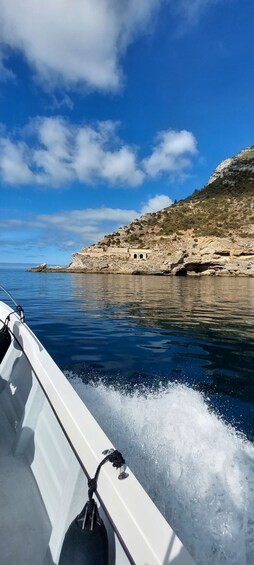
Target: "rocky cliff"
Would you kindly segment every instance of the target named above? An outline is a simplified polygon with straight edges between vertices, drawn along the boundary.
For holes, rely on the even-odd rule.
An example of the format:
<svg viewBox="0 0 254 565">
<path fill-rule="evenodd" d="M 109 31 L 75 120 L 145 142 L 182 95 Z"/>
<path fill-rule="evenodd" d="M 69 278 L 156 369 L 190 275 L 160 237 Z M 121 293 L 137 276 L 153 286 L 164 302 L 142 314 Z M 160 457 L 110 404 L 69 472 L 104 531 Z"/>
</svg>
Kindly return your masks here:
<svg viewBox="0 0 254 565">
<path fill-rule="evenodd" d="M 90 272 L 183 275 L 237 275 L 254 276 L 254 146 L 245 149 L 237 155 L 222 162 L 215 170 L 203 189 L 194 191 L 193 195 L 156 213 L 147 214 L 103 238 L 94 245 L 75 254 L 68 270 L 72 272 Z"/>
</svg>

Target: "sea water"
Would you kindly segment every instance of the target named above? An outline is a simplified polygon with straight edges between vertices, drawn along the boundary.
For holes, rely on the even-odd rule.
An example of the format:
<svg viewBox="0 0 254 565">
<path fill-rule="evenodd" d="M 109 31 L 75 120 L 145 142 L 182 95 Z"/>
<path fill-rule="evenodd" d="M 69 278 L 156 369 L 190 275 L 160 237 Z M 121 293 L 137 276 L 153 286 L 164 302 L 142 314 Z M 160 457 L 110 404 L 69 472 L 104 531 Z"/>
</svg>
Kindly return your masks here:
<svg viewBox="0 0 254 565">
<path fill-rule="evenodd" d="M 26 273 L 23 268 L 0 270 L 0 284 L 6 285 L 26 311 L 28 323 L 56 361 L 117 448 L 122 452 L 127 462 L 152 498 L 200 565 L 251 565 L 254 561 L 254 455 L 253 436 L 254 279 L 133 277 L 129 276 Z"/>
</svg>

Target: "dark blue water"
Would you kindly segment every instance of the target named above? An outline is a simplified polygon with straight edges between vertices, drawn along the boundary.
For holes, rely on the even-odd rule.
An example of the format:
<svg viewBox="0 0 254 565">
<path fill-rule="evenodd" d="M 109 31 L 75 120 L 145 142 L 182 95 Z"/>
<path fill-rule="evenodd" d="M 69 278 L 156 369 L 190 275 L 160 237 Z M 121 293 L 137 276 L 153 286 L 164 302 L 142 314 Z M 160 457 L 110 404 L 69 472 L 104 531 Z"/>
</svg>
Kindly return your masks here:
<svg viewBox="0 0 254 565">
<path fill-rule="evenodd" d="M 254 451 L 253 443 L 254 329 L 254 279 L 240 278 L 181 278 L 28 273 L 22 267 L 14 269 L 5 266 L 0 269 L 0 283 L 7 287 L 26 311 L 28 323 L 61 368 L 115 446 L 122 451 L 129 466 L 188 549 L 198 565 L 252 565 L 254 561 L 253 527 L 254 523 Z"/>
<path fill-rule="evenodd" d="M 254 431 L 254 278 L 175 278 L 114 275 L 50 274 L 25 272 L 24 266 L 13 267 L 2 265 L 0 269 L 0 283 L 10 291 L 26 311 L 27 322 L 61 368 L 71 370 L 82 377 L 83 381 L 103 379 L 110 383 L 117 383 L 130 390 L 136 385 L 158 386 L 169 381 L 184 383 L 203 393 L 208 402 L 223 418 L 253 441 Z"/>
</svg>

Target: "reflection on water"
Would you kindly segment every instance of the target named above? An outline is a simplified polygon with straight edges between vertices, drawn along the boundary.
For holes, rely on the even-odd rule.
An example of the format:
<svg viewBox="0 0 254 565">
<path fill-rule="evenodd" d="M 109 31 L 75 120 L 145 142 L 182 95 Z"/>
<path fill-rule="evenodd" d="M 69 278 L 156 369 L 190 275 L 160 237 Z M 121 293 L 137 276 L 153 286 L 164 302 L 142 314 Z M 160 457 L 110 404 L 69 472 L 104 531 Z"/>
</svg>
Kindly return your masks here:
<svg viewBox="0 0 254 565">
<path fill-rule="evenodd" d="M 202 331 L 208 326 L 210 330 L 222 329 L 226 332 L 233 331 L 237 337 L 242 331 L 244 336 L 249 335 L 254 338 L 254 317 L 253 313 L 254 301 L 254 280 L 250 278 L 192 278 L 184 279 L 165 277 L 98 275 L 72 276 L 73 295 L 83 299 L 84 307 L 95 306 L 99 309 L 101 305 L 108 310 L 114 309 L 115 313 L 128 316 L 142 321 L 149 326 L 159 322 L 162 327 L 197 327 L 202 326 Z"/>
<path fill-rule="evenodd" d="M 124 384 L 137 383 L 148 384 L 168 380 L 188 383 L 209 397 L 209 402 L 229 420 L 253 438 L 254 364 L 254 280 L 243 278 L 192 278 L 188 279 L 156 277 L 108 276 L 91 275 L 87 278 L 80 276 L 72 278 L 73 295 L 82 299 L 82 308 L 94 318 L 103 316 L 110 328 L 110 359 L 108 367 L 102 359 L 98 359 L 97 372 L 101 365 L 110 378 L 120 379 Z"/>
<path fill-rule="evenodd" d="M 1 282 L 11 290 L 26 310 L 28 322 L 55 359 L 63 368 L 72 369 L 85 380 L 105 378 L 106 382 L 117 383 L 130 389 L 135 385 L 157 386 L 161 382 L 175 381 L 189 385 L 203 392 L 211 405 L 222 414 L 224 418 L 253 439 L 254 361 L 254 278 L 206 278 L 154 277 L 115 275 L 80 275 L 13 272 L 9 274 L 6 270 L 1 273 Z"/>
</svg>

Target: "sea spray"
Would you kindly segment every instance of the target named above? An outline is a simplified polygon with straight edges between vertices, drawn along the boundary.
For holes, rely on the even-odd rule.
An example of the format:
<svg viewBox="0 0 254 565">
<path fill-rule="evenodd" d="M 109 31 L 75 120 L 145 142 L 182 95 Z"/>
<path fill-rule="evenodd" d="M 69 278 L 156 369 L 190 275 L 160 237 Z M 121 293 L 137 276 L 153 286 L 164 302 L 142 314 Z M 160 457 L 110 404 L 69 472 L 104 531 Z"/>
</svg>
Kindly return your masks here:
<svg viewBox="0 0 254 565">
<path fill-rule="evenodd" d="M 254 446 L 210 410 L 201 394 L 183 385 L 171 383 L 156 390 L 143 388 L 130 393 L 101 383 L 93 384 L 84 384 L 82 379 L 69 372 L 67 375 L 72 384 L 115 446 L 122 451 L 131 469 L 179 536 L 199 565 L 252 565 L 254 561 Z"/>
</svg>

